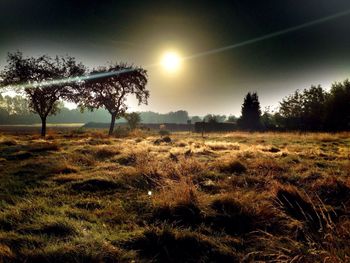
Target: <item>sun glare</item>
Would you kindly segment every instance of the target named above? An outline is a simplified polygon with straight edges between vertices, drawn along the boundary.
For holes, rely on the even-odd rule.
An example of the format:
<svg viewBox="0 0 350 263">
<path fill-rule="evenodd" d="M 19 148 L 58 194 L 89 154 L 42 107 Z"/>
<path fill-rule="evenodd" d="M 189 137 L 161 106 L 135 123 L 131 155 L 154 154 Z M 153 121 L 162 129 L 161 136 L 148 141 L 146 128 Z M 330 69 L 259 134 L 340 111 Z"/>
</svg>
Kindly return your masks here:
<svg viewBox="0 0 350 263">
<path fill-rule="evenodd" d="M 169 52 L 165 53 L 161 61 L 161 63 L 165 70 L 166 70 L 169 72 L 174 72 L 178 71 L 181 65 L 181 59 L 179 55 L 177 53 L 173 52 Z"/>
</svg>

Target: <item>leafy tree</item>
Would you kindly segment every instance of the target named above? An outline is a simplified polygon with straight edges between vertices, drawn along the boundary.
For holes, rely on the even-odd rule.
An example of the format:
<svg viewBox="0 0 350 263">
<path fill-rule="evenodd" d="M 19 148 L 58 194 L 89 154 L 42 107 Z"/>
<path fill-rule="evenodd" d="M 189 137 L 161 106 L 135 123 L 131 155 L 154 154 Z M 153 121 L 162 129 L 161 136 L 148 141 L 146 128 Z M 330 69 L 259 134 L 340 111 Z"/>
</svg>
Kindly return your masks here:
<svg viewBox="0 0 350 263">
<path fill-rule="evenodd" d="M 326 118 L 327 122 L 327 126 L 329 130 L 337 131 L 344 130 L 350 130 L 350 82 L 347 78 L 344 82 L 336 82 L 332 85 L 329 96 L 327 106 L 327 116 Z"/>
<path fill-rule="evenodd" d="M 124 117 L 128 124 L 130 129 L 132 130 L 136 129 L 140 122 L 141 122 L 141 118 L 139 113 L 133 112 L 132 113 L 128 113 L 124 114 Z"/>
<path fill-rule="evenodd" d="M 9 115 L 26 115 L 30 113 L 29 110 L 29 105 L 28 101 L 25 97 L 16 95 L 18 96 L 11 97 L 9 96 L 5 96 L 4 101 L 5 99 L 6 111 L 7 111 Z"/>
<path fill-rule="evenodd" d="M 327 94 L 320 85 L 317 86 L 313 86 L 312 85 L 310 89 L 306 89 L 302 92 L 297 91 L 293 94 L 283 99 L 283 100 L 280 104 L 280 108 L 279 112 L 283 119 L 284 125 L 288 129 L 311 130 L 322 130 L 326 124 L 325 125 L 325 121 L 327 98 Z"/>
<path fill-rule="evenodd" d="M 126 100 L 128 95 L 135 95 L 139 104 L 146 104 L 149 97 L 149 91 L 145 88 L 148 80 L 146 70 L 139 67 L 129 66 L 125 64 L 116 64 L 118 63 L 106 67 L 102 67 L 91 72 L 91 75 L 99 74 L 112 73 L 105 77 L 88 79 L 86 82 L 85 88 L 80 97 L 81 99 L 79 103 L 81 107 L 86 107 L 91 110 L 103 107 L 111 114 L 111 120 L 109 132 L 109 135 L 112 135 L 116 119 L 122 117 L 125 113 L 127 109 Z"/>
<path fill-rule="evenodd" d="M 224 115 L 219 115 L 207 114 L 203 119 L 205 122 L 212 123 L 224 122 L 226 118 L 226 116 Z"/>
<path fill-rule="evenodd" d="M 197 122 L 201 122 L 203 120 L 198 116 L 192 116 L 191 119 L 191 123 L 193 123 L 193 124 Z"/>
<path fill-rule="evenodd" d="M 238 119 L 236 116 L 232 115 L 231 115 L 227 118 L 226 122 L 236 123 Z"/>
<path fill-rule="evenodd" d="M 203 120 L 204 122 L 213 123 L 217 123 L 218 121 L 215 115 L 210 114 L 206 114 L 208 115 L 204 116 Z"/>
<path fill-rule="evenodd" d="M 272 110 L 271 110 L 270 106 L 266 106 L 264 111 L 261 117 L 261 125 L 264 130 L 274 130 L 279 129 L 283 126 L 280 125 L 280 118 L 279 113 L 275 112 Z"/>
<path fill-rule="evenodd" d="M 321 130 L 324 128 L 326 111 L 327 94 L 320 85 L 316 86 L 311 86 L 311 89 L 304 90 L 303 97 L 303 116 L 304 126 L 306 130 Z"/>
<path fill-rule="evenodd" d="M 189 120 L 188 112 L 184 110 L 180 110 L 175 112 L 170 112 L 163 117 L 165 117 L 163 122 L 178 123 L 187 123 L 188 118 Z"/>
<path fill-rule="evenodd" d="M 243 129 L 252 130 L 258 130 L 260 127 L 260 119 L 261 115 L 260 104 L 257 93 L 253 93 L 249 92 L 248 93 L 244 99 L 244 100 L 241 111 L 242 115 L 238 121 L 238 125 Z"/>
<path fill-rule="evenodd" d="M 217 121 L 220 122 L 225 122 L 227 118 L 227 116 L 225 115 L 214 115 Z"/>
<path fill-rule="evenodd" d="M 40 116 L 42 122 L 41 135 L 46 136 L 46 120 L 49 115 L 55 115 L 58 111 L 59 99 L 75 100 L 74 91 L 80 84 L 76 82 L 69 83 L 60 81 L 50 83 L 49 81 L 59 80 L 81 76 L 85 71 L 85 67 L 81 64 L 77 64 L 73 57 L 58 57 L 52 58 L 46 55 L 41 56 L 36 58 L 32 57 L 23 57 L 22 53 L 19 52 L 15 53 L 9 53 L 7 61 L 8 63 L 4 71 L 1 73 L 3 86 L 17 86 L 17 92 L 24 94 L 28 100 L 29 109 L 36 113 Z"/>
<path fill-rule="evenodd" d="M 302 95 L 299 90 L 295 90 L 294 94 L 290 95 L 282 100 L 282 102 L 280 102 L 280 108 L 279 112 L 283 119 L 283 126 L 284 126 L 289 129 L 297 129 L 301 127 L 302 127 L 303 119 L 303 99 Z"/>
</svg>

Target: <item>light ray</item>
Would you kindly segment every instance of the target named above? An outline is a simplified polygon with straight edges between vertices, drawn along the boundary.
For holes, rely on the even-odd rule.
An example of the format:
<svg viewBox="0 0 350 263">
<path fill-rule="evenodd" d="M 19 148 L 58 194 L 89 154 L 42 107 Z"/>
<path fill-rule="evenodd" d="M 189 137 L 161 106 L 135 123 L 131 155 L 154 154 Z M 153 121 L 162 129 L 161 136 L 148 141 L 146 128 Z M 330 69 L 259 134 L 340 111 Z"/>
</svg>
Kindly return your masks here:
<svg viewBox="0 0 350 263">
<path fill-rule="evenodd" d="M 258 37 L 238 43 L 215 49 L 202 52 L 188 56 L 183 58 L 183 60 L 188 60 L 196 58 L 214 54 L 241 47 L 265 40 L 269 39 L 289 33 L 320 24 L 345 16 L 349 15 L 350 13 L 350 9 L 345 11 L 341 12 L 325 17 L 318 19 L 299 25 L 288 28 L 278 31 L 271 33 Z"/>
<path fill-rule="evenodd" d="M 320 24 L 342 17 L 346 16 L 350 14 L 350 9 L 340 12 L 318 19 L 299 25 L 288 28 L 274 32 L 258 37 L 238 43 L 211 50 L 201 52 L 181 58 L 181 60 L 189 60 L 198 58 L 223 52 L 244 46 L 252 44 L 269 39 L 306 28 Z M 1 88 L 15 88 L 17 89 L 33 87 L 43 87 L 53 85 L 66 84 L 74 82 L 80 82 L 86 80 L 101 78 L 111 76 L 117 76 L 117 75 L 132 71 L 134 69 L 127 69 L 123 70 L 110 72 L 99 73 L 91 75 L 69 78 L 54 80 L 45 81 L 41 82 L 28 83 L 20 85 L 14 85 L 3 87 Z M 150 64 L 145 68 L 149 68 L 161 66 L 161 63 L 156 63 Z"/>
</svg>

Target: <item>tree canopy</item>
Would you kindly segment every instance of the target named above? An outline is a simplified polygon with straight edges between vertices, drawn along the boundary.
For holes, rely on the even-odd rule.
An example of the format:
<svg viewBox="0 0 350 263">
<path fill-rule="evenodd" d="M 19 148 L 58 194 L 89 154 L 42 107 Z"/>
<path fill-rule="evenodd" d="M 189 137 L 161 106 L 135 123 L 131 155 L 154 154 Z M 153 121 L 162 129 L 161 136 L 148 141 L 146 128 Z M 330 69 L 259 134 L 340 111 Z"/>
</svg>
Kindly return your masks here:
<svg viewBox="0 0 350 263">
<path fill-rule="evenodd" d="M 248 92 L 245 98 L 242 106 L 241 113 L 242 114 L 239 120 L 238 119 L 238 124 L 242 129 L 251 130 L 258 130 L 260 127 L 260 121 L 261 113 L 260 104 L 258 96 L 258 95 L 255 91 L 254 93 Z"/>
<path fill-rule="evenodd" d="M 86 107 L 91 110 L 100 108 L 101 107 L 105 108 L 111 115 L 111 120 L 109 132 L 110 136 L 113 132 L 116 118 L 122 117 L 125 113 L 127 109 L 126 98 L 127 100 L 128 95 L 134 95 L 138 101 L 139 104 L 147 104 L 149 96 L 149 91 L 145 88 L 148 81 L 147 72 L 143 68 L 131 66 L 123 63 L 120 64 L 116 63 L 107 67 L 100 67 L 99 69 L 93 70 L 90 74 L 91 78 L 86 81 L 84 90 L 82 90 L 79 103 L 81 107 Z M 98 78 L 92 77 L 97 74 L 104 74 L 106 73 L 111 73 L 106 75 L 106 77 Z"/>
<path fill-rule="evenodd" d="M 2 82 L 2 86 L 12 86 L 19 93 L 23 94 L 28 98 L 28 108 L 40 116 L 42 123 L 42 128 L 41 135 L 45 137 L 46 131 L 46 120 L 48 116 L 56 114 L 58 111 L 59 99 L 77 101 L 76 93 L 79 83 L 74 81 L 70 82 L 60 81 L 56 81 L 81 76 L 85 73 L 85 68 L 81 63 L 77 63 L 73 57 L 58 57 L 52 58 L 46 55 L 38 57 L 23 57 L 22 52 L 8 53 L 7 65 L 1 73 Z"/>
</svg>

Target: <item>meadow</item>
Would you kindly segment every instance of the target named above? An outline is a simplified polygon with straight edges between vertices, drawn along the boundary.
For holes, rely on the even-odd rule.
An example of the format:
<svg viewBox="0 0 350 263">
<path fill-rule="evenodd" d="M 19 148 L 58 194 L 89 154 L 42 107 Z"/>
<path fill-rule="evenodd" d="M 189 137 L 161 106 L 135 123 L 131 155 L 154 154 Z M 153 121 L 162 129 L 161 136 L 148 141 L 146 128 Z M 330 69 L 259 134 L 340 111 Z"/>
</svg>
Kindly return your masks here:
<svg viewBox="0 0 350 263">
<path fill-rule="evenodd" d="M 50 132 L 45 140 L 36 135 L 28 134 L 15 135 L 5 134 L 0 135 L 0 262 L 346 262 L 350 262 L 350 133 L 255 133 L 241 132 L 205 134 L 203 139 L 200 134 L 184 132 L 161 136 L 156 133 L 135 131 L 120 137 L 108 137 L 105 132 L 81 129 L 63 132 Z"/>
</svg>

